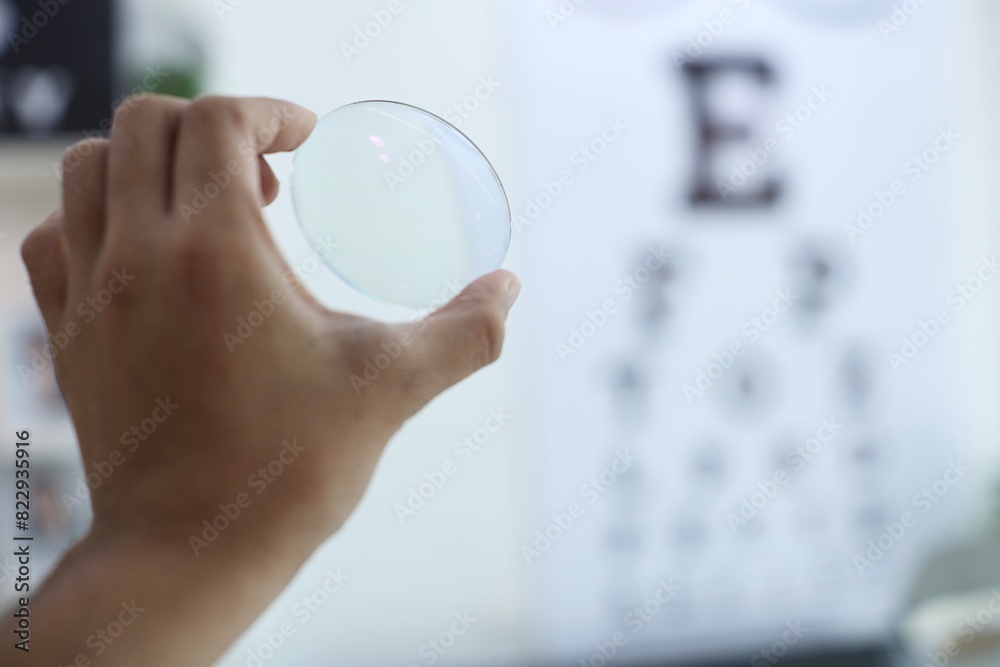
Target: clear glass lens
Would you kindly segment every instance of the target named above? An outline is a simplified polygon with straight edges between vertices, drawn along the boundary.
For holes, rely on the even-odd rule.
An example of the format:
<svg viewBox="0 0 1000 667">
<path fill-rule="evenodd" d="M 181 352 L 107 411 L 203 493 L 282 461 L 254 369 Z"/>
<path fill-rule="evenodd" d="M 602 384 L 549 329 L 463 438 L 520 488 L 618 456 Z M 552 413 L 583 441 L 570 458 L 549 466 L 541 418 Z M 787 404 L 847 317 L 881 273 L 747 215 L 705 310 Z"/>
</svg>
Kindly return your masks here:
<svg viewBox="0 0 1000 667">
<path fill-rule="evenodd" d="M 510 243 L 510 210 L 501 182 L 484 154 L 461 132 L 435 115 L 405 104 L 378 101 L 350 104 L 324 116 L 307 142 L 295 154 L 291 188 L 299 223 L 314 247 L 325 249 L 320 255 L 336 274 L 365 294 L 387 302 L 421 308 L 502 265 Z"/>
</svg>

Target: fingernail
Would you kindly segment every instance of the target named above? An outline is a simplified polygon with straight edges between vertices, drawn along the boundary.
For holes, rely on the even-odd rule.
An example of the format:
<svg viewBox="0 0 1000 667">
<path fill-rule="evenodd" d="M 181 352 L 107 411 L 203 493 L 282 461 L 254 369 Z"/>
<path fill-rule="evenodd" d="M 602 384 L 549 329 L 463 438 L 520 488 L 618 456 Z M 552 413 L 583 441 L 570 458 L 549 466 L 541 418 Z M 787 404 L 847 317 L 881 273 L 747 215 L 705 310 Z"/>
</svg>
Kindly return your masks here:
<svg viewBox="0 0 1000 667">
<path fill-rule="evenodd" d="M 521 283 L 517 277 L 513 277 L 508 284 L 508 301 L 507 305 L 508 311 L 514 305 L 521 291 Z"/>
</svg>

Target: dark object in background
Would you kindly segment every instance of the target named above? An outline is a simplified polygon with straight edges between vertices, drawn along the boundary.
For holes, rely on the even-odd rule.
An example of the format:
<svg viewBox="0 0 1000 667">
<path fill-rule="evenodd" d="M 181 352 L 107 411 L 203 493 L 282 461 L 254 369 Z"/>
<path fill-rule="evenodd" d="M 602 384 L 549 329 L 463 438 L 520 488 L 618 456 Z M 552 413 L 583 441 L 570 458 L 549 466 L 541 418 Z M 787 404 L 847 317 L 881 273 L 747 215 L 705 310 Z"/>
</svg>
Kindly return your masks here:
<svg viewBox="0 0 1000 667">
<path fill-rule="evenodd" d="M 112 0 L 0 0 L 0 136 L 9 135 L 37 138 L 58 134 L 80 132 L 96 128 L 110 116 L 114 96 L 113 13 Z"/>
<path fill-rule="evenodd" d="M 893 664 L 890 656 L 880 647 L 854 651 L 833 651 L 827 654 L 813 656 L 809 657 L 781 659 L 778 663 L 784 667 L 889 667 Z M 746 663 L 740 662 L 725 667 L 733 667 Z"/>
</svg>

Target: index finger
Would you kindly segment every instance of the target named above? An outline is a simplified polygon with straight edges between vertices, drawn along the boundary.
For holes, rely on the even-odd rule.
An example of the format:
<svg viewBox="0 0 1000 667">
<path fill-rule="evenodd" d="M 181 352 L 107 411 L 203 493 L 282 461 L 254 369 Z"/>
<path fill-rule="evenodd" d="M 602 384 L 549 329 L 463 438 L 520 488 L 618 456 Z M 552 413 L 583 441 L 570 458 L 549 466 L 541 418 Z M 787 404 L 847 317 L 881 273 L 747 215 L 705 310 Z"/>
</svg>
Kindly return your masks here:
<svg viewBox="0 0 1000 667">
<path fill-rule="evenodd" d="M 294 103 L 270 98 L 232 98 L 211 96 L 196 100 L 181 112 L 173 169 L 174 207 L 210 201 L 215 205 L 243 206 L 248 201 L 259 207 L 264 205 L 261 194 L 259 155 L 294 150 L 306 140 L 318 120 L 314 113 Z"/>
</svg>

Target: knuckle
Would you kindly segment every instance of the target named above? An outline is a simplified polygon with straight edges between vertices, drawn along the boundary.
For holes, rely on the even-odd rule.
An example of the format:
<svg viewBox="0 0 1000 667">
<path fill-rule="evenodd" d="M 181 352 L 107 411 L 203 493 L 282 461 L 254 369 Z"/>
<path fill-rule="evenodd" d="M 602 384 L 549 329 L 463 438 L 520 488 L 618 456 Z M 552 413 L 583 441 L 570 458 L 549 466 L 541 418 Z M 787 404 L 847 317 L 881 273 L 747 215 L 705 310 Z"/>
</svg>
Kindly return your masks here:
<svg viewBox="0 0 1000 667">
<path fill-rule="evenodd" d="M 52 262 L 63 261 L 64 257 L 60 250 L 61 246 L 59 230 L 51 225 L 42 225 L 31 231 L 22 244 L 21 249 L 21 257 L 26 266 L 32 273 Z"/>
<path fill-rule="evenodd" d="M 129 122 L 139 123 L 160 111 L 162 99 L 160 96 L 148 93 L 138 93 L 126 97 L 115 109 L 113 119 L 113 127 L 118 128 L 125 126 Z"/>
<path fill-rule="evenodd" d="M 482 355 L 481 360 L 485 366 L 498 360 L 502 350 L 505 334 L 505 319 L 496 308 L 481 307 L 471 321 L 473 339 L 477 341 Z"/>
<path fill-rule="evenodd" d="M 30 270 L 38 260 L 41 250 L 42 245 L 44 242 L 42 232 L 37 228 L 26 237 L 21 246 L 21 258 Z"/>
<path fill-rule="evenodd" d="M 194 101 L 182 112 L 182 123 L 195 130 L 210 130 L 224 126 L 233 127 L 240 131 L 244 131 L 249 127 L 250 119 L 244 107 L 236 100 L 219 96 L 205 96 Z"/>
<path fill-rule="evenodd" d="M 85 192 L 81 186 L 79 178 L 74 177 L 74 173 L 77 169 L 89 164 L 95 168 L 106 160 L 109 145 L 107 140 L 94 138 L 89 138 L 77 142 L 65 150 L 61 162 L 61 173 L 64 194 L 68 193 L 78 197 L 95 194 Z"/>
<path fill-rule="evenodd" d="M 100 157 L 107 148 L 107 141 L 103 139 L 92 138 L 88 138 L 76 142 L 70 146 L 64 151 L 62 159 L 63 171 L 64 174 L 69 173 L 89 158 L 94 157 Z"/>
</svg>

